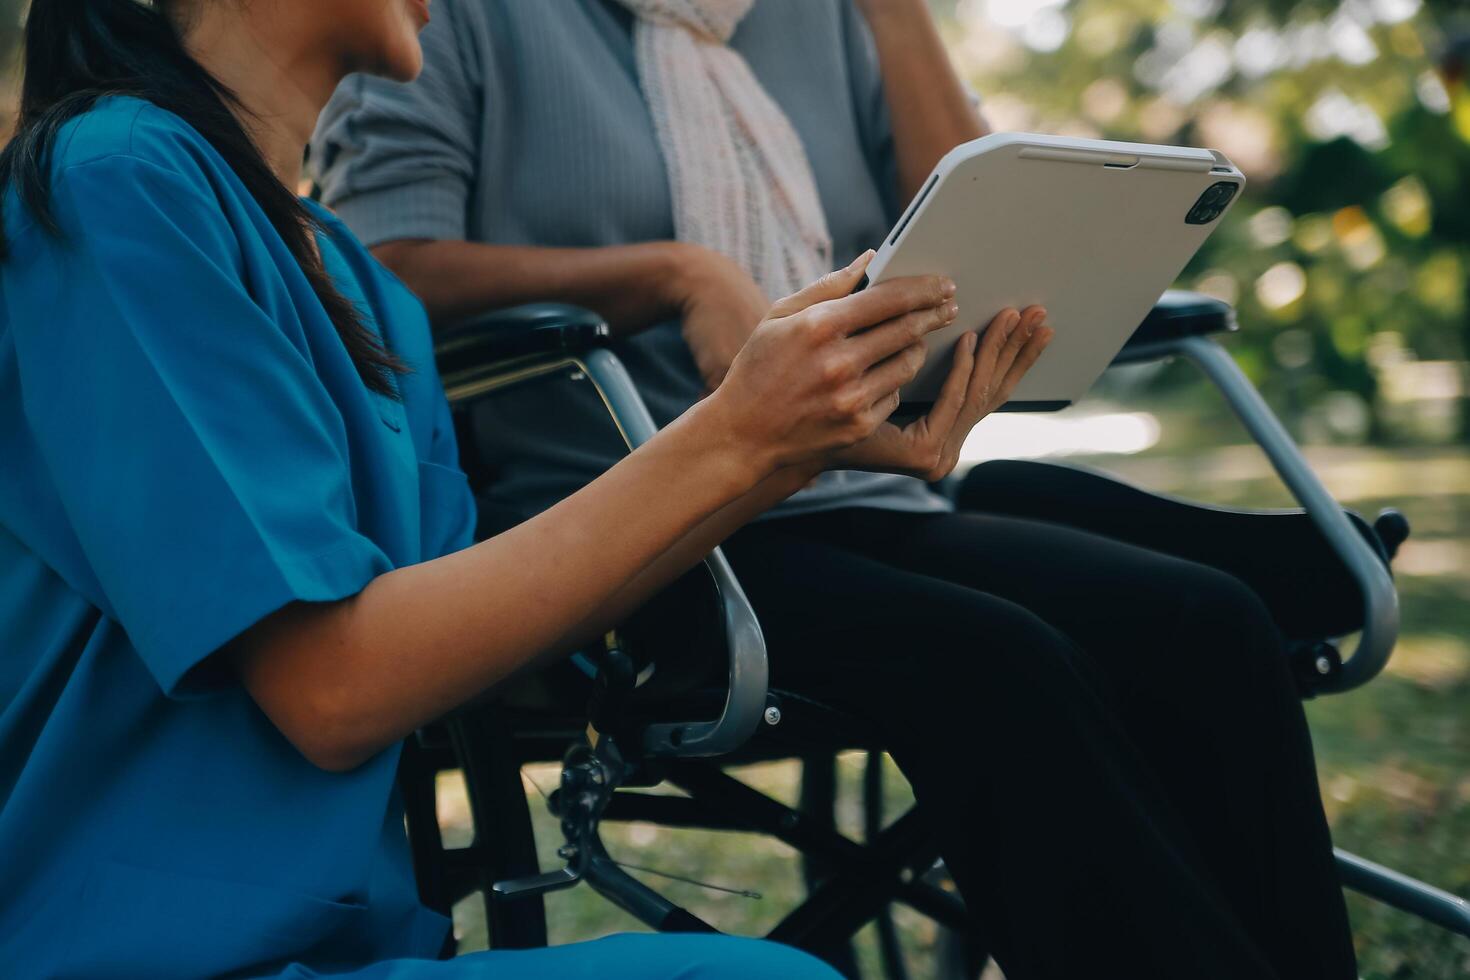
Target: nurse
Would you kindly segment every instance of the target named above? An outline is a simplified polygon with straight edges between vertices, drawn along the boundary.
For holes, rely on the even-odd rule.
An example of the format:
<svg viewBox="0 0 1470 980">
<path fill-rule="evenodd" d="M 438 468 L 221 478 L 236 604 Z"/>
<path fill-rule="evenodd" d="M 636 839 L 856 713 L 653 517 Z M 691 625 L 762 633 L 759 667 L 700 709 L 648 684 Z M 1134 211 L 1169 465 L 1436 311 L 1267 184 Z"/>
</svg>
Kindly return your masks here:
<svg viewBox="0 0 1470 980">
<path fill-rule="evenodd" d="M 399 742 L 409 733 L 542 656 L 566 651 L 624 616 L 739 525 L 832 467 L 941 473 L 971 426 L 1010 391 L 1048 339 L 995 329 L 959 344 L 948 386 L 929 417 L 902 430 L 884 421 L 921 359 L 920 337 L 955 318 L 951 283 L 910 279 L 853 294 L 864 259 L 775 304 L 715 392 L 586 489 L 528 523 L 479 545 L 421 306 L 326 211 L 295 198 L 304 143 L 338 80 L 357 69 L 410 80 L 421 64 L 416 32 L 430 17 L 425 0 L 32 0 L 19 132 L 0 157 L 4 255 L 0 265 L 0 907 L 0 960 L 15 977 L 289 975 L 659 978 L 831 977 L 825 966 L 789 948 L 720 936 L 631 936 L 547 950 L 490 952 L 443 962 L 448 922 L 418 904 L 393 783 Z M 595 565 L 579 543 L 598 539 Z"/>
</svg>

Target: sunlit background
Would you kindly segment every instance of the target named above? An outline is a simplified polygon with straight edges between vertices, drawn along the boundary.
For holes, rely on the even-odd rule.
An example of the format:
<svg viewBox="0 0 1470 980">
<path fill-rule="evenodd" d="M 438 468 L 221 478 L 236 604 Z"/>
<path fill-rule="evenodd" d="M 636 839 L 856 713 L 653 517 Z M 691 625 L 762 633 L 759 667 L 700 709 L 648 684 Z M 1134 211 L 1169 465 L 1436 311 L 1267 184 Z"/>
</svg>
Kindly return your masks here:
<svg viewBox="0 0 1470 980">
<path fill-rule="evenodd" d="M 1250 178 L 1245 196 L 1178 283 L 1234 303 L 1243 329 L 1226 344 L 1300 441 L 1333 493 L 1368 516 L 1391 504 L 1408 514 L 1416 532 L 1396 563 L 1404 620 L 1403 638 L 1385 675 L 1358 692 L 1309 704 L 1324 793 L 1338 844 L 1462 894 L 1470 894 L 1470 468 L 1467 372 L 1470 235 L 1470 23 L 1459 4 L 1398 0 L 1298 3 L 1279 0 L 961 0 L 939 4 L 952 50 L 998 128 L 1209 146 L 1224 151 Z M 1158 489 L 1220 503 L 1270 506 L 1290 503 L 1260 454 L 1191 367 L 1175 364 L 1114 371 L 1085 403 L 1049 419 L 1011 417 L 986 422 L 965 448 L 969 457 L 1070 455 Z M 1470 944 L 1355 897 L 1350 905 L 1365 978 L 1470 977 Z"/>
<path fill-rule="evenodd" d="M 1237 304 L 1245 330 L 1231 348 L 1299 435 L 1308 441 L 1344 445 L 1455 445 L 1466 427 L 1466 246 L 1469 235 L 1470 102 L 1464 87 L 1465 27 L 1447 12 L 1412 0 L 1353 0 L 1344 3 L 1228 2 L 1222 0 L 963 0 L 942 4 L 954 55 L 983 97 L 996 128 L 1211 146 L 1225 151 L 1250 177 L 1247 194 L 1180 283 Z M 1030 437 L 1030 452 L 1069 451 L 1071 432 L 1059 417 L 1055 431 L 1020 432 L 1032 423 L 1006 419 L 978 434 L 968 450 L 977 457 L 1010 452 L 1015 442 Z M 1140 391 L 1162 396 L 1190 383 L 1183 371 L 1162 371 L 1108 384 L 1103 402 L 1131 403 Z M 1120 424 L 1116 443 L 1093 445 L 1113 451 L 1143 451 L 1137 432 Z M 1099 403 L 1079 410 L 1090 415 L 1106 411 Z"/>
<path fill-rule="evenodd" d="M 1456 3 L 1397 0 L 1297 3 L 1265 0 L 934 0 L 952 52 L 996 128 L 1210 146 L 1222 150 L 1249 175 L 1248 192 L 1179 282 L 1236 304 L 1243 330 L 1226 342 L 1340 498 L 1369 516 L 1388 504 L 1405 510 L 1416 530 L 1396 566 L 1403 600 L 1404 637 L 1385 675 L 1364 690 L 1309 705 L 1329 811 L 1340 846 L 1470 896 L 1470 455 L 1467 451 L 1467 264 L 1470 260 L 1470 96 L 1465 77 L 1470 25 Z M 987 420 L 966 447 L 966 459 L 1063 456 L 1108 469 L 1156 489 L 1218 503 L 1276 506 L 1290 502 L 1240 428 L 1186 364 L 1164 364 L 1113 371 L 1086 402 L 1056 416 L 1009 416 Z M 724 928 L 750 933 L 768 928 L 801 892 L 800 873 L 786 848 L 771 841 L 633 826 L 610 831 L 611 848 L 628 861 L 765 893 L 762 901 L 676 884 L 659 886 Z M 1364 977 L 1446 979 L 1470 976 L 1470 945 L 1393 911 L 1355 899 L 1351 906 Z M 636 926 L 586 889 L 552 898 L 553 937 L 557 942 Z M 935 932 L 922 921 L 901 918 L 918 977 L 934 976 Z M 761 786 L 794 800 L 797 770 L 780 764 L 746 773 Z M 858 758 L 843 758 L 844 826 L 856 831 Z M 556 829 L 530 784 L 544 862 L 555 863 Z M 14 46 L 23 3 L 0 0 L 0 45 Z M 461 787 L 446 777 L 444 818 L 462 830 L 466 818 Z M 484 943 L 483 920 L 466 904 L 458 921 L 466 947 Z M 527 775 L 549 790 L 556 773 L 543 767 Z M 864 935 L 859 958 L 872 967 L 873 943 Z M 14 95 L 0 90 L 0 114 L 9 114 Z"/>
</svg>

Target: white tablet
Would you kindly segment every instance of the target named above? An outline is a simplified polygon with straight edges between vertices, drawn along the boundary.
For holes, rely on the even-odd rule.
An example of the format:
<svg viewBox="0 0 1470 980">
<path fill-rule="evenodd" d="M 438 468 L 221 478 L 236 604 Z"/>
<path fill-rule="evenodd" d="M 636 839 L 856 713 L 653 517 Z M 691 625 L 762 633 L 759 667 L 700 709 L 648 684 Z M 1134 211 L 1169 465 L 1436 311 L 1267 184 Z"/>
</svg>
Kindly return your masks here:
<svg viewBox="0 0 1470 980">
<path fill-rule="evenodd" d="M 958 321 L 927 338 L 931 353 L 920 375 L 902 391 L 906 413 L 932 402 L 950 366 L 949 352 L 963 331 L 981 329 L 1003 308 L 1043 304 L 1056 334 L 1046 352 L 1019 385 L 1006 410 L 1056 410 L 1076 401 L 1089 389 L 1228 210 L 1245 178 L 1219 151 L 1016 133 L 998 133 L 961 145 L 942 159 L 868 267 L 869 282 L 913 275 L 945 274 L 957 282 Z"/>
</svg>

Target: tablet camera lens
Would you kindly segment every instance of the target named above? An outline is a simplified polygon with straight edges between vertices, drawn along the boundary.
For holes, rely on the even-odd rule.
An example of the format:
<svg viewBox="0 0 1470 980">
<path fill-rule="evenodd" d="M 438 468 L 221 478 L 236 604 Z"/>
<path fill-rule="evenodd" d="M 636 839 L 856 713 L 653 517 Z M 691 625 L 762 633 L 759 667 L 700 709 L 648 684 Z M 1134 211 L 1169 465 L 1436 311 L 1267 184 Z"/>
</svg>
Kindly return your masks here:
<svg viewBox="0 0 1470 980">
<path fill-rule="evenodd" d="M 1203 193 L 1190 210 L 1185 219 L 1190 224 L 1207 224 L 1218 218 L 1237 191 L 1237 184 L 1227 181 L 1221 181 L 1214 184 Z"/>
</svg>

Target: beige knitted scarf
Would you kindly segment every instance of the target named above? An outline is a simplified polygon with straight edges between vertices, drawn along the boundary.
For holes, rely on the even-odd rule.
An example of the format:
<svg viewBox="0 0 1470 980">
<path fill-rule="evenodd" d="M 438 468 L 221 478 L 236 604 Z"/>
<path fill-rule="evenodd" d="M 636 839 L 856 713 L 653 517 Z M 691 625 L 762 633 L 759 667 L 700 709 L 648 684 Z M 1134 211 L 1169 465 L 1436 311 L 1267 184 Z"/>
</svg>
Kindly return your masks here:
<svg viewBox="0 0 1470 980">
<path fill-rule="evenodd" d="M 634 37 L 639 78 L 652 118 L 670 181 L 676 239 L 706 246 L 737 260 L 772 299 L 788 294 L 831 270 L 831 239 L 809 160 L 791 121 L 760 84 L 743 57 L 726 44 L 755 0 L 618 0 L 638 17 Z"/>
</svg>

